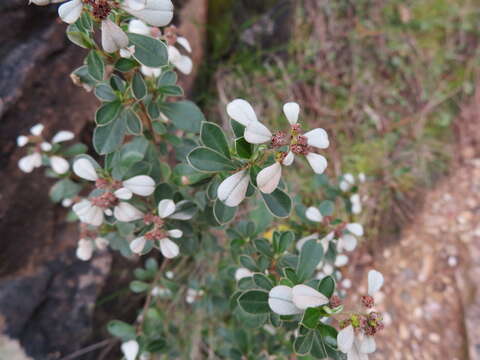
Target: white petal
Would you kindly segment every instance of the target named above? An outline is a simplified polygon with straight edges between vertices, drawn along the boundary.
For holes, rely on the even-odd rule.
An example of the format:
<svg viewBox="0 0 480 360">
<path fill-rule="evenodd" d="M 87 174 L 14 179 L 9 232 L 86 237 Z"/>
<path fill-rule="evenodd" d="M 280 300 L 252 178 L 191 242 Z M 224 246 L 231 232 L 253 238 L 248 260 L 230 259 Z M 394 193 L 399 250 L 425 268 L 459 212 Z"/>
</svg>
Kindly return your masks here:
<svg viewBox="0 0 480 360">
<path fill-rule="evenodd" d="M 235 280 L 238 281 L 244 278 L 252 277 L 253 275 L 253 273 L 249 270 L 246 268 L 238 268 L 235 273 Z"/>
<path fill-rule="evenodd" d="M 164 199 L 159 202 L 158 207 L 158 214 L 160 218 L 165 218 L 171 215 L 175 212 L 175 207 L 176 209 L 175 203 L 170 199 Z"/>
<path fill-rule="evenodd" d="M 319 222 L 323 221 L 323 217 L 321 213 L 318 208 L 314 207 L 310 207 L 306 210 L 305 215 L 308 220 L 315 222 Z"/>
<path fill-rule="evenodd" d="M 114 192 L 115 197 L 122 200 L 127 200 L 131 199 L 133 195 L 132 191 L 127 188 L 124 187 L 119 189 Z"/>
<path fill-rule="evenodd" d="M 282 162 L 282 164 L 286 166 L 290 166 L 293 162 L 295 158 L 293 152 L 289 151 Z"/>
<path fill-rule="evenodd" d="M 52 149 L 52 145 L 50 143 L 46 142 L 42 142 L 40 145 L 41 150 L 48 152 L 49 151 Z"/>
<path fill-rule="evenodd" d="M 69 198 L 64 198 L 66 199 L 63 199 L 61 203 L 63 207 L 69 208 L 67 207 L 69 207 L 73 204 L 73 200 Z"/>
<path fill-rule="evenodd" d="M 348 182 L 344 180 L 341 180 L 339 184 L 339 189 L 340 187 L 341 191 L 345 192 L 349 190 L 351 186 L 352 185 Z"/>
<path fill-rule="evenodd" d="M 300 110 L 300 106 L 295 102 L 290 102 L 283 105 L 283 111 L 289 123 L 292 125 L 296 124 L 298 120 Z"/>
<path fill-rule="evenodd" d="M 339 249 L 342 248 L 343 248 L 348 251 L 352 251 L 356 248 L 357 244 L 357 239 L 355 236 L 348 234 L 344 234 L 339 240 L 340 244 L 339 245 Z"/>
<path fill-rule="evenodd" d="M 144 175 L 140 175 L 131 178 L 122 182 L 123 186 L 128 189 L 133 193 L 137 195 L 144 196 L 149 196 L 154 192 L 155 188 L 155 181 L 149 176 Z"/>
<path fill-rule="evenodd" d="M 18 135 L 16 142 L 18 147 L 22 147 L 26 145 L 29 141 L 27 136 L 21 135 L 19 137 Z"/>
<path fill-rule="evenodd" d="M 325 130 L 321 128 L 317 128 L 310 131 L 304 134 L 305 138 L 306 136 L 308 140 L 308 145 L 316 147 L 322 149 L 324 149 L 329 147 L 329 141 L 327 132 Z"/>
<path fill-rule="evenodd" d="M 226 109 L 228 116 L 246 127 L 250 122 L 258 122 L 257 117 L 253 108 L 248 102 L 242 99 L 235 99 L 227 105 Z"/>
<path fill-rule="evenodd" d="M 54 172 L 58 174 L 64 174 L 68 171 L 70 166 L 68 161 L 65 159 L 61 157 L 57 156 L 51 156 L 49 160 L 50 160 L 50 164 Z"/>
<path fill-rule="evenodd" d="M 135 52 L 135 47 L 136 46 L 132 45 L 131 46 L 123 48 L 119 50 L 119 53 L 122 58 L 131 58 L 132 56 Z"/>
<path fill-rule="evenodd" d="M 382 286 L 384 282 L 384 278 L 382 274 L 379 272 L 375 270 L 370 270 L 368 274 L 368 295 L 372 296 L 377 292 L 379 291 Z"/>
<path fill-rule="evenodd" d="M 303 312 L 303 311 L 295 306 L 293 302 L 292 288 L 284 285 L 276 286 L 270 290 L 269 295 L 268 303 L 272 311 L 280 315 L 290 315 L 299 314 Z"/>
<path fill-rule="evenodd" d="M 323 271 L 325 275 L 331 275 L 333 273 L 334 269 L 332 265 L 330 264 L 325 264 L 322 268 Z"/>
<path fill-rule="evenodd" d="M 360 336 L 355 336 L 355 340 L 353 345 L 351 349 L 348 353 L 347 356 L 347 360 L 368 360 L 368 354 L 364 353 L 363 354 L 360 350 L 361 343 L 359 337 Z"/>
<path fill-rule="evenodd" d="M 94 166 L 88 159 L 84 158 L 79 158 L 81 159 L 76 160 L 73 165 L 73 170 L 75 174 L 81 178 L 91 181 L 96 181 L 98 178 L 95 167 Z"/>
<path fill-rule="evenodd" d="M 264 193 L 269 194 L 273 192 L 277 188 L 281 178 L 282 171 L 282 167 L 279 162 L 275 162 L 275 163 L 265 168 L 259 172 L 256 179 L 259 190 Z"/>
<path fill-rule="evenodd" d="M 360 341 L 360 347 L 359 349 L 361 353 L 367 354 L 375 352 L 376 348 L 376 345 L 375 340 L 373 336 L 363 336 L 363 337 Z"/>
<path fill-rule="evenodd" d="M 128 30 L 130 33 L 134 33 L 147 36 L 151 35 L 151 27 L 146 24 L 142 21 L 137 19 L 132 19 L 129 23 Z"/>
<path fill-rule="evenodd" d="M 355 183 L 355 179 L 353 175 L 351 173 L 347 173 L 343 175 L 343 179 L 349 183 L 353 185 Z"/>
<path fill-rule="evenodd" d="M 174 46 L 170 46 L 168 47 L 168 51 L 169 61 L 181 72 L 187 75 L 191 73 L 193 67 L 193 63 L 189 56 L 182 55 Z"/>
<path fill-rule="evenodd" d="M 148 77 L 159 77 L 161 73 L 161 69 L 159 68 L 153 68 L 142 65 L 141 68 L 141 70 L 142 74 Z"/>
<path fill-rule="evenodd" d="M 21 158 L 18 163 L 19 168 L 24 172 L 27 173 L 33 172 L 32 171 L 36 168 L 42 165 L 42 159 L 40 154 L 36 152 Z"/>
<path fill-rule="evenodd" d="M 175 257 L 179 255 L 179 248 L 177 244 L 168 238 L 164 238 L 159 241 L 160 245 L 160 250 L 163 256 L 170 259 Z"/>
<path fill-rule="evenodd" d="M 93 252 L 94 249 L 92 241 L 87 239 L 79 239 L 76 251 L 76 255 L 80 260 L 87 261 L 91 259 Z"/>
<path fill-rule="evenodd" d="M 62 130 L 55 134 L 55 136 L 51 139 L 52 143 L 58 143 L 66 141 L 68 141 L 74 138 L 74 133 L 70 131 L 68 131 Z"/>
<path fill-rule="evenodd" d="M 132 205 L 126 202 L 120 202 L 114 209 L 114 215 L 116 219 L 122 222 L 128 222 L 138 220 L 142 218 L 144 214 L 139 210 Z"/>
<path fill-rule="evenodd" d="M 360 182 L 363 183 L 366 181 L 366 177 L 365 172 L 364 174 L 363 172 L 359 174 L 358 177 Z"/>
<path fill-rule="evenodd" d="M 239 205 L 245 198 L 249 183 L 250 178 L 248 173 L 246 170 L 242 170 L 226 178 L 218 187 L 217 192 L 218 199 L 222 201 L 226 205 L 230 207 L 234 207 Z"/>
<path fill-rule="evenodd" d="M 110 20 L 106 19 L 101 22 L 101 38 L 102 46 L 103 50 L 109 53 L 113 53 L 123 48 L 128 46 L 129 41 L 128 37 L 124 31 L 116 24 Z"/>
<path fill-rule="evenodd" d="M 69 24 L 72 24 L 76 22 L 79 18 L 81 14 L 83 9 L 83 5 L 81 0 L 71 0 L 66 3 L 62 4 L 58 9 L 58 13 L 61 19 L 65 22 Z"/>
<path fill-rule="evenodd" d="M 143 251 L 144 247 L 145 247 L 146 241 L 145 237 L 142 236 L 142 237 L 135 238 L 130 244 L 129 246 L 131 251 L 134 253 L 139 254 Z"/>
<path fill-rule="evenodd" d="M 359 194 L 353 194 L 350 198 L 350 200 L 352 204 L 352 213 L 357 214 L 361 213 L 362 209 L 362 206 Z"/>
<path fill-rule="evenodd" d="M 354 330 L 352 325 L 350 325 L 345 328 L 339 331 L 337 337 L 337 345 L 339 350 L 344 353 L 348 353 L 351 349 L 353 346 L 355 338 Z"/>
<path fill-rule="evenodd" d="M 142 10 L 135 10 L 128 7 L 124 5 L 124 10 L 128 12 L 132 15 L 144 21 L 148 24 L 155 26 L 161 27 L 169 24 L 173 17 L 173 5 L 171 0 L 147 0 L 145 6 Z"/>
<path fill-rule="evenodd" d="M 180 230 L 178 229 L 168 230 L 168 235 L 173 238 L 181 238 L 183 236 L 183 232 Z"/>
<path fill-rule="evenodd" d="M 128 8 L 135 10 L 141 10 L 145 8 L 146 4 L 146 0 L 125 0 L 125 3 Z"/>
<path fill-rule="evenodd" d="M 29 0 L 29 4 L 33 3 L 38 6 L 45 6 L 50 4 L 50 0 Z"/>
<path fill-rule="evenodd" d="M 321 155 L 314 153 L 310 152 L 310 153 L 306 155 L 307 160 L 315 173 L 318 174 L 322 174 L 325 170 L 326 169 L 328 164 L 326 158 Z"/>
<path fill-rule="evenodd" d="M 126 360 L 135 360 L 137 355 L 139 351 L 139 345 L 136 340 L 131 340 L 127 342 L 124 342 L 121 346 L 121 350 Z"/>
<path fill-rule="evenodd" d="M 350 223 L 346 225 L 346 229 L 353 234 L 357 236 L 363 236 L 364 232 L 363 226 L 361 224 L 357 223 Z"/>
<path fill-rule="evenodd" d="M 296 246 L 297 250 L 300 251 L 305 243 L 310 240 L 314 239 L 318 239 L 318 234 L 316 233 L 302 238 L 297 241 Z"/>
<path fill-rule="evenodd" d="M 112 210 L 110 209 L 104 209 L 104 214 L 108 216 L 112 216 L 113 214 Z"/>
<path fill-rule="evenodd" d="M 191 46 L 188 40 L 184 37 L 177 37 L 177 43 L 181 45 L 187 52 L 191 53 L 192 51 Z"/>
<path fill-rule="evenodd" d="M 341 254 L 339 256 L 338 254 L 335 260 L 334 264 L 336 267 L 340 267 L 345 266 L 348 262 L 349 259 L 348 256 Z"/>
<path fill-rule="evenodd" d="M 96 239 L 95 237 L 95 245 L 99 250 L 103 250 L 106 249 L 109 244 L 109 241 L 105 238 L 101 237 L 97 237 Z"/>
<path fill-rule="evenodd" d="M 247 126 L 244 133 L 244 137 L 246 141 L 252 144 L 259 144 L 267 142 L 271 140 L 272 134 L 268 128 L 264 125 L 257 121 L 255 122 L 250 122 Z"/>
<path fill-rule="evenodd" d="M 40 136 L 44 129 L 44 125 L 39 123 L 39 124 L 34 125 L 30 130 L 31 134 L 35 136 Z"/>
<path fill-rule="evenodd" d="M 302 285 L 297 285 L 292 288 L 293 301 L 296 307 L 303 310 L 312 307 L 317 307 L 329 303 L 329 299 L 324 295 L 318 291 L 313 288 L 306 285 L 300 284 Z"/>
<path fill-rule="evenodd" d="M 98 226 L 102 224 L 104 219 L 104 216 L 102 208 L 95 206 L 88 200 L 85 199 L 73 205 L 72 209 L 78 217 L 80 221 L 94 226 Z"/>
</svg>

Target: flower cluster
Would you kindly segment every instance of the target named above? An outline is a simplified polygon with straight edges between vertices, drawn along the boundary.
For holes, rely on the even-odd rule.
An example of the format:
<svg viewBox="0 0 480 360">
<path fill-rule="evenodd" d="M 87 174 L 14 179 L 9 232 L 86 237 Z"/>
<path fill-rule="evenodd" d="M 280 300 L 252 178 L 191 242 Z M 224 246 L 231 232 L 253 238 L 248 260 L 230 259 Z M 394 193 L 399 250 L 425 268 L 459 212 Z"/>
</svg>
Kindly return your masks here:
<svg viewBox="0 0 480 360">
<path fill-rule="evenodd" d="M 347 193 L 357 184 L 357 180 L 358 178 L 358 183 L 363 183 L 366 181 L 366 177 L 364 173 L 360 173 L 356 179 L 351 173 L 344 173 L 339 183 L 339 187 L 342 192 Z M 357 191 L 356 193 L 351 193 L 349 198 L 351 203 L 351 209 L 353 214 L 360 214 L 362 210 L 362 205 L 360 195 Z"/>
<path fill-rule="evenodd" d="M 62 175 L 68 172 L 70 168 L 69 162 L 59 154 L 60 148 L 59 143 L 65 142 L 73 139 L 74 135 L 72 132 L 63 130 L 54 135 L 50 142 L 46 141 L 42 135 L 45 126 L 41 124 L 35 124 L 30 130 L 30 135 L 21 135 L 17 137 L 17 145 L 20 147 L 28 146 L 28 150 L 29 154 L 21 158 L 18 163 L 19 169 L 26 173 L 30 173 L 36 168 L 41 167 L 44 159 L 50 166 L 53 171 L 58 175 Z"/>
<path fill-rule="evenodd" d="M 373 295 L 378 292 L 384 283 L 384 279 L 382 274 L 374 269 L 368 272 L 368 295 L 362 297 L 362 305 L 368 312 L 354 313 L 347 319 L 341 322 L 342 329 L 338 334 L 337 338 L 338 348 L 347 355 L 348 360 L 367 359 L 369 353 L 373 353 L 376 349 L 376 345 L 374 335 L 384 327 L 381 314 L 373 310 L 374 302 Z"/>
</svg>

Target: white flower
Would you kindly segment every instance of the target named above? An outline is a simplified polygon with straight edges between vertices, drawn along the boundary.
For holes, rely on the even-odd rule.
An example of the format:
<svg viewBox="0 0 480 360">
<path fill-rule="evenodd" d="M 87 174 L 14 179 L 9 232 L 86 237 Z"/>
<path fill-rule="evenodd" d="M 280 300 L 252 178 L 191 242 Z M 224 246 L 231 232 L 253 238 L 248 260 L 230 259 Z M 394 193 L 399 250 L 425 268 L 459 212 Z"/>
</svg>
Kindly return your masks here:
<svg viewBox="0 0 480 360">
<path fill-rule="evenodd" d="M 129 190 L 134 194 L 141 196 L 149 196 L 154 192 L 155 188 L 155 182 L 150 176 L 144 175 L 138 175 L 122 182 L 123 187 Z"/>
<path fill-rule="evenodd" d="M 259 190 L 264 193 L 269 194 L 273 192 L 277 188 L 281 178 L 282 170 L 281 164 L 279 162 L 275 162 L 275 163 L 261 170 L 258 174 L 256 179 Z"/>
<path fill-rule="evenodd" d="M 339 256 L 338 254 L 335 260 L 334 264 L 336 267 L 340 267 L 344 266 L 348 263 L 349 259 L 348 256 L 344 255 L 345 254 L 340 254 Z"/>
<path fill-rule="evenodd" d="M 63 207 L 67 208 L 71 206 L 73 204 L 73 200 L 69 198 L 64 198 L 66 199 L 63 199 L 61 203 Z"/>
<path fill-rule="evenodd" d="M 134 253 L 139 254 L 143 251 L 144 247 L 145 247 L 146 241 L 145 237 L 142 236 L 135 239 L 131 242 L 129 246 L 131 251 Z"/>
<path fill-rule="evenodd" d="M 121 350 L 126 360 L 135 360 L 138 354 L 139 350 L 139 346 L 138 342 L 134 340 L 131 340 L 126 342 L 122 343 L 121 348 Z"/>
<path fill-rule="evenodd" d="M 190 57 L 186 55 L 181 54 L 179 50 L 176 47 L 172 46 L 168 46 L 168 56 L 169 60 L 172 64 L 176 68 L 181 72 L 186 75 L 190 74 L 192 72 L 193 64 L 193 63 Z"/>
<path fill-rule="evenodd" d="M 135 52 L 135 47 L 134 45 L 130 45 L 132 46 L 125 47 L 119 50 L 119 53 L 121 57 L 126 58 L 131 58 Z"/>
<path fill-rule="evenodd" d="M 76 251 L 76 255 L 80 260 L 87 261 L 91 259 L 93 252 L 94 249 L 92 241 L 88 239 L 79 239 Z"/>
<path fill-rule="evenodd" d="M 360 214 L 362 210 L 362 206 L 360 196 L 359 194 L 354 194 L 350 197 L 350 201 L 352 205 L 352 213 L 356 214 Z"/>
<path fill-rule="evenodd" d="M 363 183 L 366 181 L 366 177 L 365 172 L 364 174 L 363 172 L 359 174 L 358 177 L 360 182 Z"/>
<path fill-rule="evenodd" d="M 202 296 L 203 294 L 203 290 L 198 290 L 190 288 L 188 290 L 187 288 L 186 301 L 186 302 L 190 304 L 194 303 L 197 296 Z"/>
<path fill-rule="evenodd" d="M 76 22 L 80 17 L 83 9 L 83 5 L 82 0 L 71 0 L 61 5 L 58 9 L 58 13 L 61 19 L 65 22 L 69 24 L 72 24 Z"/>
<path fill-rule="evenodd" d="M 278 285 L 271 289 L 269 293 L 268 303 L 271 310 L 277 314 L 282 315 L 292 315 L 299 314 L 303 312 L 303 310 L 299 309 L 293 302 L 292 288 L 284 285 Z"/>
<path fill-rule="evenodd" d="M 146 0 L 125 0 L 124 2 L 125 6 L 131 9 L 136 10 L 141 10 L 145 8 L 146 6 Z"/>
<path fill-rule="evenodd" d="M 44 129 L 44 125 L 39 123 L 39 124 L 34 125 L 30 130 L 31 134 L 35 136 L 40 136 Z"/>
<path fill-rule="evenodd" d="M 218 199 L 222 201 L 226 206 L 233 207 L 237 206 L 245 199 L 250 179 L 249 174 L 246 170 L 241 170 L 222 181 L 217 190 Z"/>
<path fill-rule="evenodd" d="M 253 273 L 249 270 L 246 268 L 245 268 L 241 267 L 243 268 L 238 268 L 235 273 L 235 280 L 238 281 L 244 278 L 251 277 L 253 276 Z"/>
<path fill-rule="evenodd" d="M 258 120 L 254 110 L 250 104 L 246 101 L 242 99 L 236 99 L 226 105 L 228 106 L 226 108 L 228 116 L 246 127 L 250 122 L 258 122 Z"/>
<path fill-rule="evenodd" d="M 296 124 L 297 123 L 300 111 L 300 107 L 297 103 L 293 102 L 289 102 L 289 103 L 284 104 L 283 109 L 284 113 L 287 118 L 288 122 L 292 125 Z"/>
<path fill-rule="evenodd" d="M 29 140 L 27 136 L 21 135 L 19 137 L 18 135 L 16 142 L 18 147 L 22 147 L 28 144 Z"/>
<path fill-rule="evenodd" d="M 87 199 L 83 199 L 83 200 L 73 205 L 72 209 L 80 220 L 81 221 L 87 224 L 93 225 L 94 226 L 98 226 L 102 224 L 104 219 L 104 213 L 102 208 L 94 205 Z"/>
<path fill-rule="evenodd" d="M 166 237 L 159 240 L 160 251 L 164 257 L 169 258 L 173 258 L 179 255 L 179 248 L 177 244 L 167 237 Z M 159 202 L 158 207 L 158 216 L 163 219 L 168 217 L 174 213 L 176 208 L 175 203 L 170 199 L 164 199 Z M 183 234 L 181 230 L 176 229 L 168 231 L 168 235 L 174 238 L 180 238 Z"/>
<path fill-rule="evenodd" d="M 310 207 L 306 209 L 305 215 L 308 220 L 315 222 L 321 222 L 323 221 L 323 217 L 319 209 L 315 207 Z"/>
<path fill-rule="evenodd" d="M 171 271 L 167 271 L 165 274 L 165 276 L 169 279 L 173 279 L 174 275 L 175 274 Z"/>
<path fill-rule="evenodd" d="M 316 307 L 327 304 L 329 303 L 329 299 L 324 295 L 315 289 L 309 286 L 301 284 L 302 285 L 297 285 L 292 288 L 292 296 L 294 305 L 298 308 L 304 310 L 310 307 Z"/>
<path fill-rule="evenodd" d="M 98 179 L 98 175 L 94 166 L 88 159 L 84 158 L 79 158 L 81 159 L 76 160 L 73 165 L 73 170 L 76 175 L 83 179 L 91 181 L 95 181 Z"/>
<path fill-rule="evenodd" d="M 42 142 L 40 145 L 41 150 L 45 151 L 46 152 L 50 151 L 52 149 L 52 145 L 50 143 L 46 142 Z"/>
<path fill-rule="evenodd" d="M 355 184 L 355 180 L 354 176 L 350 173 L 345 173 L 347 174 L 344 174 L 339 184 L 340 189 L 344 192 L 346 192 Z"/>
<path fill-rule="evenodd" d="M 101 21 L 101 31 L 102 33 L 101 38 L 102 46 L 103 50 L 109 53 L 112 53 L 117 51 L 128 46 L 129 41 L 128 37 L 124 31 L 116 24 L 110 20 L 106 19 Z"/>
<path fill-rule="evenodd" d="M 348 251 L 352 251 L 356 248 L 358 241 L 357 237 L 363 236 L 364 232 L 363 226 L 358 223 L 348 223 L 345 228 L 346 230 L 340 238 L 337 247 L 337 252 L 342 252 L 344 249 Z"/>
<path fill-rule="evenodd" d="M 51 141 L 53 143 L 58 143 L 68 141 L 74 138 L 74 133 L 70 131 L 68 131 L 62 130 L 55 134 Z"/>
<path fill-rule="evenodd" d="M 64 174 L 68 171 L 70 167 L 69 162 L 65 159 L 61 157 L 57 156 L 52 156 L 48 159 L 50 160 L 50 164 L 54 172 L 58 174 Z"/>
<path fill-rule="evenodd" d="M 129 203 L 125 202 L 119 202 L 117 206 L 114 207 L 114 209 L 113 213 L 115 217 L 118 221 L 125 222 L 129 222 L 141 219 L 144 215 L 142 212 L 135 207 Z"/>
<path fill-rule="evenodd" d="M 31 172 L 36 168 L 40 167 L 42 164 L 42 158 L 40 153 L 36 152 L 21 158 L 18 163 L 20 170 L 26 173 L 30 173 Z"/>
<path fill-rule="evenodd" d="M 376 349 L 375 339 L 371 336 L 367 336 L 361 333 L 355 335 L 354 329 L 352 325 L 350 325 L 340 331 L 337 336 L 337 342 L 339 350 L 347 354 L 347 360 L 368 360 L 368 354 L 373 353 Z"/>
<path fill-rule="evenodd" d="M 162 27 L 168 25 L 171 21 L 173 17 L 173 5 L 171 0 L 146 0 L 144 8 L 138 9 L 139 6 L 134 5 L 134 8 L 132 8 L 132 2 L 127 2 L 122 5 L 123 9 L 128 12 L 132 15 L 148 24 L 155 26 Z"/>
<path fill-rule="evenodd" d="M 152 77 L 156 78 L 160 76 L 162 71 L 161 70 L 160 68 L 154 68 L 143 65 L 141 67 L 141 71 L 144 76 L 148 77 Z"/>
<path fill-rule="evenodd" d="M 109 244 L 109 242 L 106 238 L 100 237 L 98 237 L 94 239 L 95 245 L 99 250 L 105 250 Z"/>
</svg>

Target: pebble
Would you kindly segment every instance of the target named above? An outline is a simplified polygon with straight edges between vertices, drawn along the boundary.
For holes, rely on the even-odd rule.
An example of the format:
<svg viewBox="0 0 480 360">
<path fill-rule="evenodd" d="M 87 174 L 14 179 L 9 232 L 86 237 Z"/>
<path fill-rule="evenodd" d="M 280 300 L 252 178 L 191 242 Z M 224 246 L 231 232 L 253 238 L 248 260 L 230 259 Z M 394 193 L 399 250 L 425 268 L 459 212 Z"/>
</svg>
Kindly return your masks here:
<svg viewBox="0 0 480 360">
<path fill-rule="evenodd" d="M 439 343 L 441 339 L 439 335 L 436 333 L 430 333 L 428 337 L 430 341 L 437 344 Z"/>
<path fill-rule="evenodd" d="M 458 262 L 458 260 L 456 256 L 449 256 L 448 259 L 448 264 L 450 267 L 454 267 L 457 266 Z"/>
</svg>

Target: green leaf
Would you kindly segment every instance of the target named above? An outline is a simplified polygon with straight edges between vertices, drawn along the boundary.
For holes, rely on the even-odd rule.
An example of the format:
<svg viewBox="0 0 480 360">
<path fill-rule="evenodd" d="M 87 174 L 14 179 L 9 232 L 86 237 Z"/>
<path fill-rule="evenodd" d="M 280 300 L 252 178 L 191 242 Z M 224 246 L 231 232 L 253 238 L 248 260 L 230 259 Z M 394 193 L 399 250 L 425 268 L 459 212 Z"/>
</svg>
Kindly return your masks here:
<svg viewBox="0 0 480 360">
<path fill-rule="evenodd" d="M 135 328 L 131 325 L 119 320 L 113 320 L 108 323 L 107 328 L 110 334 L 121 339 L 123 340 L 121 341 L 126 341 L 131 340 L 136 338 L 136 332 Z"/>
<path fill-rule="evenodd" d="M 179 129 L 184 130 L 195 133 L 200 131 L 201 123 L 206 120 L 205 117 L 201 111 L 195 104 L 190 101 L 177 101 L 179 102 L 167 103 L 161 103 L 159 104 L 161 112 L 163 112 L 167 118 L 169 118 L 175 126 Z"/>
<path fill-rule="evenodd" d="M 333 277 L 329 275 L 329 276 L 324 277 L 321 281 L 318 287 L 318 291 L 325 295 L 325 296 L 329 298 L 333 295 L 335 288 L 335 281 Z"/>
<path fill-rule="evenodd" d="M 135 45 L 135 51 L 133 57 L 142 64 L 149 67 L 158 68 L 168 64 L 168 54 L 166 45 L 162 42 L 158 40 L 151 37 L 138 34 L 128 33 L 128 36 L 131 44 Z"/>
<path fill-rule="evenodd" d="M 139 135 L 142 133 L 143 129 L 142 123 L 140 119 L 135 112 L 131 109 L 126 109 L 122 114 L 125 118 L 127 129 L 129 133 L 135 135 Z"/>
<path fill-rule="evenodd" d="M 319 308 L 307 308 L 304 313 L 303 316 L 302 321 L 301 321 L 304 326 L 311 329 L 315 329 L 317 326 L 321 316 L 322 316 L 323 311 Z"/>
<path fill-rule="evenodd" d="M 155 132 L 156 133 L 161 135 L 166 134 L 167 130 L 164 124 L 158 121 L 153 121 L 152 124 L 153 129 Z"/>
<path fill-rule="evenodd" d="M 122 72 L 127 72 L 135 68 L 137 65 L 136 61 L 132 60 L 134 59 L 120 58 L 115 64 L 115 70 Z"/>
<path fill-rule="evenodd" d="M 273 251 L 269 242 L 265 239 L 261 238 L 262 239 L 258 239 L 254 240 L 254 244 L 257 250 L 264 255 L 268 257 L 272 257 L 273 255 Z"/>
<path fill-rule="evenodd" d="M 288 280 L 289 280 L 295 285 L 301 283 L 294 269 L 289 267 L 285 268 L 284 269 L 284 274 Z"/>
<path fill-rule="evenodd" d="M 118 99 L 111 86 L 105 83 L 101 83 L 95 87 L 95 96 L 102 101 L 106 102 L 110 102 L 115 101 Z"/>
<path fill-rule="evenodd" d="M 237 139 L 236 138 L 235 145 L 236 151 L 238 155 L 242 158 L 248 159 L 252 157 L 254 147 L 253 144 L 248 143 L 244 138 L 245 137 L 241 137 Z"/>
<path fill-rule="evenodd" d="M 126 82 L 117 75 L 115 74 L 113 74 L 110 79 L 110 85 L 114 91 L 118 91 L 122 93 L 126 90 Z"/>
<path fill-rule="evenodd" d="M 136 293 L 140 293 L 145 291 L 149 289 L 149 284 L 141 281 L 135 280 L 131 282 L 130 281 L 130 286 L 129 286 L 131 291 Z"/>
<path fill-rule="evenodd" d="M 237 209 L 237 207 L 229 207 L 223 204 L 223 202 L 219 200 L 216 200 L 213 209 L 215 218 L 219 224 L 225 224 L 231 221 L 235 216 Z"/>
<path fill-rule="evenodd" d="M 94 47 L 91 40 L 90 39 L 89 34 L 81 30 L 77 24 L 72 24 L 67 27 L 67 29 L 66 33 L 69 40 L 75 44 L 83 48 L 90 49 Z"/>
<path fill-rule="evenodd" d="M 105 64 L 102 58 L 98 53 L 97 51 L 90 51 L 90 52 L 87 57 L 87 65 L 88 71 L 91 77 L 96 80 L 98 81 L 102 81 L 104 77 L 105 69 Z"/>
<path fill-rule="evenodd" d="M 275 191 L 270 194 L 261 194 L 266 206 L 273 215 L 280 218 L 284 218 L 289 216 L 291 211 L 292 205 L 292 201 L 289 195 L 280 189 L 277 188 Z"/>
<path fill-rule="evenodd" d="M 297 354 L 301 355 L 305 355 L 309 353 L 312 347 L 314 336 L 314 331 L 310 331 L 305 334 L 307 335 L 299 336 L 295 339 L 294 346 L 294 350 Z"/>
<path fill-rule="evenodd" d="M 135 73 L 132 80 L 132 85 L 131 89 L 134 96 L 137 100 L 141 100 L 142 99 L 146 96 L 147 92 L 147 87 L 142 75 L 138 72 L 135 72 Z"/>
<path fill-rule="evenodd" d="M 183 96 L 184 94 L 184 92 L 182 88 L 176 85 L 168 85 L 158 88 L 158 91 L 162 94 L 166 96 Z"/>
<path fill-rule="evenodd" d="M 49 195 L 53 202 L 59 202 L 64 199 L 68 198 L 72 198 L 76 196 L 82 188 L 80 185 L 67 178 L 66 178 L 57 182 L 50 190 Z"/>
<path fill-rule="evenodd" d="M 267 290 L 271 290 L 273 286 L 272 282 L 264 275 L 259 273 L 255 273 L 253 276 L 253 279 L 256 285 L 261 288 Z"/>
<path fill-rule="evenodd" d="M 235 120 L 231 119 L 231 126 L 235 136 L 237 138 L 243 137 L 244 135 L 245 130 L 245 126 Z"/>
<path fill-rule="evenodd" d="M 203 122 L 202 125 L 200 135 L 202 142 L 205 146 L 218 152 L 224 155 L 228 158 L 230 158 L 230 153 L 228 144 L 222 129 L 216 124 L 209 122 Z"/>
<path fill-rule="evenodd" d="M 306 242 L 303 246 L 301 250 L 299 259 L 296 271 L 296 273 L 300 281 L 304 281 L 308 279 L 313 273 L 320 262 L 322 258 L 323 254 L 323 246 L 315 240 L 313 239 Z"/>
<path fill-rule="evenodd" d="M 321 359 L 330 358 L 336 360 L 344 359 L 339 352 L 332 348 L 331 343 L 334 340 L 336 345 L 336 338 L 334 339 L 329 335 L 328 337 L 323 334 L 322 330 L 323 326 L 320 326 L 321 331 L 315 331 L 315 335 L 313 341 L 312 347 L 310 351 L 310 354 L 315 357 Z"/>
<path fill-rule="evenodd" d="M 170 218 L 168 219 L 179 220 L 190 220 L 197 213 L 198 209 L 197 205 L 192 201 L 188 200 L 182 200 L 176 204 L 176 208 L 174 213 L 168 217 Z"/>
<path fill-rule="evenodd" d="M 295 238 L 295 234 L 291 231 L 287 231 L 281 233 L 278 244 L 278 253 L 284 253 L 290 246 L 293 242 Z"/>
<path fill-rule="evenodd" d="M 190 152 L 187 156 L 188 161 L 193 168 L 200 171 L 207 172 L 232 171 L 236 168 L 232 162 L 232 161 L 215 151 L 205 147 L 197 147 Z"/>
<path fill-rule="evenodd" d="M 126 131 L 126 122 L 124 116 L 119 116 L 118 119 L 105 126 L 98 127 L 94 130 L 93 139 L 93 144 L 95 149 L 98 154 L 103 155 L 110 153 L 118 149 L 118 147 L 122 144 Z"/>
<path fill-rule="evenodd" d="M 149 101 L 147 105 L 147 111 L 150 118 L 154 120 L 159 118 L 160 116 L 160 111 L 158 106 L 156 102 L 154 101 Z"/>
<path fill-rule="evenodd" d="M 175 71 L 170 71 L 167 71 L 161 74 L 157 81 L 157 87 L 161 87 L 171 85 L 175 85 L 177 81 L 177 75 Z"/>
<path fill-rule="evenodd" d="M 245 292 L 238 298 L 238 302 L 241 308 L 246 312 L 252 314 L 264 314 L 270 311 L 268 303 L 268 292 L 259 290 L 250 290 Z"/>
<path fill-rule="evenodd" d="M 333 215 L 334 209 L 334 204 L 333 202 L 329 200 L 324 200 L 326 201 L 322 201 L 319 207 L 320 213 L 324 216 L 329 216 Z"/>
<path fill-rule="evenodd" d="M 98 126 L 102 126 L 107 125 L 117 118 L 120 113 L 121 107 L 122 109 L 122 105 L 118 100 L 113 102 L 105 103 L 101 107 L 97 109 L 95 116 L 95 121 Z"/>
<path fill-rule="evenodd" d="M 242 266 L 254 272 L 259 270 L 255 262 L 250 256 L 246 255 L 241 255 L 239 259 Z"/>
</svg>

